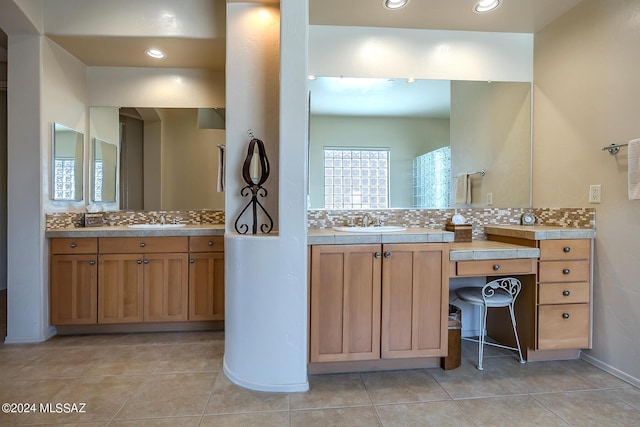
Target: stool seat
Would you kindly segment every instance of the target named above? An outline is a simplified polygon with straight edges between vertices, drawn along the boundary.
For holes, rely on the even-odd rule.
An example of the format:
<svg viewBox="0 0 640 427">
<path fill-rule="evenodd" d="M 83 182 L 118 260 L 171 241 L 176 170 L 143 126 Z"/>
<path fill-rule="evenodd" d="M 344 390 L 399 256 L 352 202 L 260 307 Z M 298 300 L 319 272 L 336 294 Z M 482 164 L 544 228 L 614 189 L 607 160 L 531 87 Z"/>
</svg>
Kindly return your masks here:
<svg viewBox="0 0 640 427">
<path fill-rule="evenodd" d="M 483 371 L 483 349 L 485 344 L 492 345 L 518 351 L 520 363 L 524 363 L 517 333 L 514 306 L 517 297 L 521 289 L 521 283 L 517 278 L 508 277 L 493 280 L 482 287 L 463 287 L 455 290 L 457 298 L 472 305 L 478 305 L 483 307 L 483 315 L 480 319 L 480 335 L 479 339 L 478 362 L 477 368 Z M 485 340 L 486 332 L 487 309 L 490 307 L 508 307 L 510 315 L 516 343 L 518 347 L 510 347 L 499 344 L 492 343 Z"/>
</svg>

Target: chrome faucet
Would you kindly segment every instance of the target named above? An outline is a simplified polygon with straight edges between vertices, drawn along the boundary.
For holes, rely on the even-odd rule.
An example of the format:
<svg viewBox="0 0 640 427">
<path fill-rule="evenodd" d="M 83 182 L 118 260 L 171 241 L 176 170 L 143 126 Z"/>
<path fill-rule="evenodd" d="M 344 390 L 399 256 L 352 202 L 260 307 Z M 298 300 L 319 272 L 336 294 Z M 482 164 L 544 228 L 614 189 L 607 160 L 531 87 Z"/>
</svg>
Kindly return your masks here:
<svg viewBox="0 0 640 427">
<path fill-rule="evenodd" d="M 373 218 L 372 217 L 369 213 L 365 213 L 362 217 L 361 222 L 363 227 L 368 227 L 370 224 Z"/>
<path fill-rule="evenodd" d="M 166 220 L 164 215 L 160 215 L 160 221 L 161 225 L 165 225 L 166 224 Z"/>
</svg>

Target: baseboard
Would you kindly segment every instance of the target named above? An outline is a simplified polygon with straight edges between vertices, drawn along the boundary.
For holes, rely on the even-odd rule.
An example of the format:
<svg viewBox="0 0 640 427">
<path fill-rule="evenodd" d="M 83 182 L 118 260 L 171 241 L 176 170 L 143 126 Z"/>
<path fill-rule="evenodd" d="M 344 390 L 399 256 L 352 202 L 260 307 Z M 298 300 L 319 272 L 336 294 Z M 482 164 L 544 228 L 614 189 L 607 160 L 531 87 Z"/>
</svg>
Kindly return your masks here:
<svg viewBox="0 0 640 427">
<path fill-rule="evenodd" d="M 305 392 L 309 391 L 309 386 L 308 379 L 305 383 L 287 384 L 266 384 L 249 381 L 236 375 L 229 368 L 226 362 L 226 354 L 223 360 L 223 371 L 227 378 L 233 383 L 239 386 L 250 390 L 262 392 L 282 393 Z"/>
<path fill-rule="evenodd" d="M 585 361 L 626 382 L 636 387 L 640 388 L 640 379 L 634 377 L 625 373 L 625 372 L 618 370 L 618 369 L 599 360 L 590 355 L 586 354 L 582 352 L 579 358 Z"/>
</svg>

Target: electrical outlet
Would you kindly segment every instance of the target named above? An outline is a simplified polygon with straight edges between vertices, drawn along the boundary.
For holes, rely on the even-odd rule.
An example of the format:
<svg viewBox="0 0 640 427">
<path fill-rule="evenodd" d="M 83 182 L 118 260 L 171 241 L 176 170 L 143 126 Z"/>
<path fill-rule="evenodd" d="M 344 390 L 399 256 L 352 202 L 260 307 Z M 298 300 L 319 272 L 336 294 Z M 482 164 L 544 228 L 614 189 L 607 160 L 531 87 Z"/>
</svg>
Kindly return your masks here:
<svg viewBox="0 0 640 427">
<path fill-rule="evenodd" d="M 601 185 L 597 184 L 599 185 L 592 185 L 590 186 L 589 195 L 589 203 L 601 203 Z"/>
<path fill-rule="evenodd" d="M 486 204 L 487 206 L 491 206 L 493 203 L 493 197 L 492 193 L 486 193 Z"/>
</svg>

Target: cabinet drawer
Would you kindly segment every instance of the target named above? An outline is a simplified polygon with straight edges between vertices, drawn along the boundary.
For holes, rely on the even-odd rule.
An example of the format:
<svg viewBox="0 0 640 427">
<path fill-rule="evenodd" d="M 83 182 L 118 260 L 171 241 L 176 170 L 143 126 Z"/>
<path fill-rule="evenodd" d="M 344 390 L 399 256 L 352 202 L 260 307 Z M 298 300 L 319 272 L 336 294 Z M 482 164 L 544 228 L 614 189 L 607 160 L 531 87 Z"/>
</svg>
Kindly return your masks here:
<svg viewBox="0 0 640 427">
<path fill-rule="evenodd" d="M 165 252 L 188 252 L 188 237 L 121 237 L 113 238 L 99 238 L 99 243 L 100 253 L 142 253 Z"/>
<path fill-rule="evenodd" d="M 458 276 L 489 276 L 513 274 L 535 274 L 535 269 L 536 259 L 506 259 L 502 260 L 457 261 L 456 272 Z"/>
<path fill-rule="evenodd" d="M 190 252 L 220 252 L 224 251 L 224 236 L 191 236 L 189 243 L 189 248 Z"/>
<path fill-rule="evenodd" d="M 51 253 L 54 254 L 93 254 L 97 253 L 98 246 L 98 242 L 97 238 L 88 238 L 57 238 L 51 239 L 50 245 Z"/>
<path fill-rule="evenodd" d="M 590 273 L 590 262 L 587 260 L 582 260 L 580 261 L 545 261 L 539 263 L 539 282 L 578 282 L 589 281 Z"/>
<path fill-rule="evenodd" d="M 589 282 L 570 282 L 566 283 L 539 283 L 538 304 L 563 304 L 584 303 L 588 303 L 590 299 Z"/>
<path fill-rule="evenodd" d="M 590 245 L 591 241 L 588 239 L 575 239 L 571 240 L 544 240 L 540 241 L 540 260 L 565 260 L 590 259 Z"/>
<path fill-rule="evenodd" d="M 551 349 L 580 349 L 589 347 L 589 304 L 566 304 L 564 305 L 542 305 L 538 307 L 538 349 L 542 350 Z"/>
</svg>

